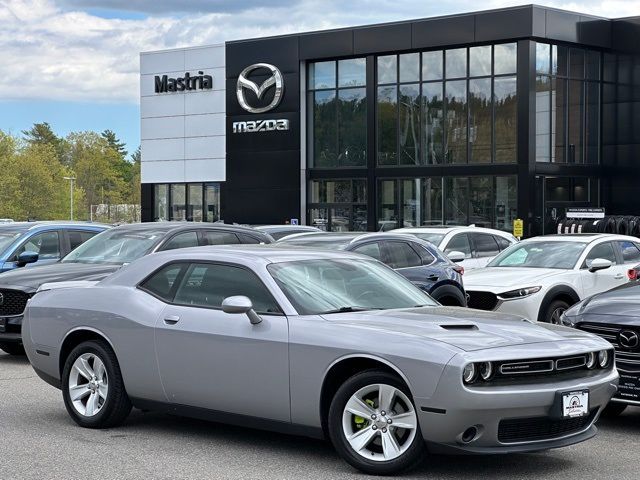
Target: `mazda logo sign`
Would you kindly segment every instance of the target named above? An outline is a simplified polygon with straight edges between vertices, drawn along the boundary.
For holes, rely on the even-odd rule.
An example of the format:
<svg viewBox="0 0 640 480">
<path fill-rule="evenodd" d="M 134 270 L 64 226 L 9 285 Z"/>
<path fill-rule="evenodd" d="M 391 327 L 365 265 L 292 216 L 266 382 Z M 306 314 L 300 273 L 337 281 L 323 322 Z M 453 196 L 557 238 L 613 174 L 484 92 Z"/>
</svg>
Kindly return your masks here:
<svg viewBox="0 0 640 480">
<path fill-rule="evenodd" d="M 622 330 L 618 336 L 618 341 L 620 346 L 626 349 L 632 350 L 637 348 L 640 344 L 640 339 L 639 335 L 635 332 L 631 330 Z"/>
<path fill-rule="evenodd" d="M 284 92 L 284 84 L 282 75 L 279 69 L 271 64 L 263 63 L 256 63 L 245 68 L 240 74 L 237 81 L 237 98 L 240 105 L 243 109 L 251 113 L 263 113 L 271 110 L 277 107 L 282 99 Z M 274 97 L 268 105 L 260 107 L 250 105 L 246 97 L 246 91 L 250 90 L 254 92 L 258 100 L 261 100 L 263 96 L 272 86 L 275 87 Z M 260 85 L 249 79 L 250 74 L 259 69 L 265 69 L 270 71 L 270 76 Z"/>
</svg>

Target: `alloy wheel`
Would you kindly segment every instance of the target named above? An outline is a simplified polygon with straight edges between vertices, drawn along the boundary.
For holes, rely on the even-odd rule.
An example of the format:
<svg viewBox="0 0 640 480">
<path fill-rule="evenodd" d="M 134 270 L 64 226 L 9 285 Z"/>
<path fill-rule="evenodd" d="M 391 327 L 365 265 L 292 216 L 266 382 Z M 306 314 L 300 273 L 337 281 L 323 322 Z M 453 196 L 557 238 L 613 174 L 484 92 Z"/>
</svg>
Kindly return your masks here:
<svg viewBox="0 0 640 480">
<path fill-rule="evenodd" d="M 92 353 L 85 353 L 78 357 L 75 361 L 71 369 L 69 376 L 68 388 L 69 396 L 75 410 L 80 414 L 86 417 L 93 417 L 101 411 L 107 399 L 109 385 L 108 384 L 108 377 L 104 363 L 98 356 Z"/>
<path fill-rule="evenodd" d="M 388 461 L 400 457 L 409 449 L 416 435 L 418 423 L 416 413 L 412 403 L 402 391 L 395 387 L 385 384 L 373 384 L 360 389 L 352 395 L 343 410 L 342 425 L 344 435 L 348 443 L 355 452 L 365 458 L 375 461 Z"/>
<path fill-rule="evenodd" d="M 559 307 L 553 310 L 550 320 L 550 323 L 557 325 L 562 325 L 561 317 L 562 315 L 566 310 L 566 308 L 560 307 Z"/>
</svg>

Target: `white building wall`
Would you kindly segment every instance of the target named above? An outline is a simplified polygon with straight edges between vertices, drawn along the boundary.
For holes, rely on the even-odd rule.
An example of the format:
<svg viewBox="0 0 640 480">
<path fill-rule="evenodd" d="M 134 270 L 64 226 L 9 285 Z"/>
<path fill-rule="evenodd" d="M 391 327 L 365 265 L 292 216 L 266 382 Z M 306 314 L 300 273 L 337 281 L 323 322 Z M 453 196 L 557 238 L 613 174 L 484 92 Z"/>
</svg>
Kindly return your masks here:
<svg viewBox="0 0 640 480">
<path fill-rule="evenodd" d="M 225 45 L 209 46 L 143 53 L 140 57 L 141 161 L 142 183 L 216 182 L 225 180 Z M 199 70 L 213 77 L 213 89 L 162 93 L 157 94 L 154 90 L 155 76 L 183 77 L 186 71 L 195 76 Z"/>
</svg>

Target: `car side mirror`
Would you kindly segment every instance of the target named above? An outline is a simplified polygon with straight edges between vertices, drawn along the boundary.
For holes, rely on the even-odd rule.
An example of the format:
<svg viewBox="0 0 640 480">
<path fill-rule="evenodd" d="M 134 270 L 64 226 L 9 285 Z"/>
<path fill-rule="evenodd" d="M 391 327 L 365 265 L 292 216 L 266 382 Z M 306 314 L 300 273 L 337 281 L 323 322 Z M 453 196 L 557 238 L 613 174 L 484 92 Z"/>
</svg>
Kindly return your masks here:
<svg viewBox="0 0 640 480">
<path fill-rule="evenodd" d="M 245 296 L 232 296 L 224 299 L 222 303 L 222 311 L 229 314 L 246 314 L 253 326 L 262 322 L 262 318 L 253 310 L 253 306 L 251 300 Z"/>
<path fill-rule="evenodd" d="M 25 251 L 18 255 L 17 260 L 17 266 L 22 267 L 28 264 L 37 262 L 39 258 L 39 254 L 35 252 L 29 251 Z"/>
<path fill-rule="evenodd" d="M 457 263 L 461 262 L 465 260 L 465 255 L 463 252 L 457 251 L 452 251 L 448 252 L 447 257 L 452 261 Z"/>
<path fill-rule="evenodd" d="M 592 260 L 590 264 L 588 266 L 591 273 L 601 270 L 609 268 L 612 266 L 612 262 L 609 260 L 601 258 L 597 258 L 593 260 Z"/>
</svg>

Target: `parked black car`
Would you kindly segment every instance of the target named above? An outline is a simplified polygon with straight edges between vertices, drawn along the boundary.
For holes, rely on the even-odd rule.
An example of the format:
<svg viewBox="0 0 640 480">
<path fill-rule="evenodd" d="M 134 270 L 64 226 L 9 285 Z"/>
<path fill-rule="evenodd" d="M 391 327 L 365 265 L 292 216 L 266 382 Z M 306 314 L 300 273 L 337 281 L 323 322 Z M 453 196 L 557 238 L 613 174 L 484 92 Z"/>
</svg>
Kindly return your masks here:
<svg viewBox="0 0 640 480">
<path fill-rule="evenodd" d="M 118 269 L 142 256 L 155 252 L 174 249 L 208 245 L 273 243 L 272 237 L 265 233 L 246 227 L 222 224 L 164 222 L 123 225 L 106 231 L 90 239 L 57 263 L 12 271 L 0 275 L 0 348 L 7 353 L 16 355 L 24 353 L 21 336 L 22 315 L 29 298 L 45 283 L 82 280 L 101 280 Z"/>
<path fill-rule="evenodd" d="M 640 281 L 633 281 L 603 293 L 592 296 L 576 304 L 565 312 L 562 318 L 564 324 L 585 331 L 595 334 L 607 340 L 614 346 L 616 359 L 615 363 L 620 375 L 619 389 L 603 413 L 610 415 L 620 415 L 629 405 L 640 406 Z"/>
<path fill-rule="evenodd" d="M 419 239 L 413 235 L 396 233 L 373 233 L 349 232 L 347 233 L 316 233 L 302 234 L 286 238 L 276 243 L 281 244 L 351 251 L 369 256 L 379 260 L 396 270 L 416 285 L 428 293 L 441 304 L 451 306 L 466 306 L 466 294 L 464 290 L 462 278 L 463 268 L 450 260 L 433 244 Z"/>
</svg>

